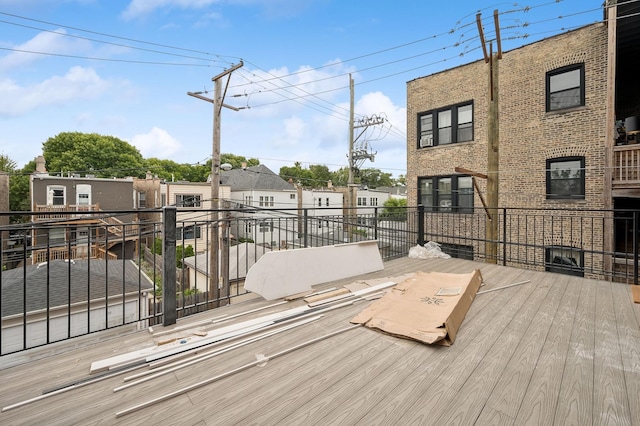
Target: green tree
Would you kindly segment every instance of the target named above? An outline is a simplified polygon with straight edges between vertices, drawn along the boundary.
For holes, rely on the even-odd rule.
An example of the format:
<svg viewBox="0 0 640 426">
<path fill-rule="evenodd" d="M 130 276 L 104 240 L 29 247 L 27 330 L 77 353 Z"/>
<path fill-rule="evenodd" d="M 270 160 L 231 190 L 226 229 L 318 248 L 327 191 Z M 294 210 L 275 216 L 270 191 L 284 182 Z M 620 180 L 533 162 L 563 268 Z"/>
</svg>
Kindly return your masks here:
<svg viewBox="0 0 640 426">
<path fill-rule="evenodd" d="M 155 158 L 150 158 L 145 160 L 146 167 L 152 174 L 156 175 L 160 178 L 170 182 L 175 181 L 205 182 L 211 170 L 205 164 L 199 165 L 181 164 L 172 160 L 168 160 Z"/>
<path fill-rule="evenodd" d="M 385 186 L 393 186 L 392 174 L 383 172 L 381 170 L 374 168 L 367 168 L 365 169 L 360 169 L 358 175 L 359 179 L 359 183 L 373 189 L 378 187 Z"/>
<path fill-rule="evenodd" d="M 313 187 L 314 178 L 313 180 L 313 174 L 311 170 L 303 168 L 300 162 L 296 162 L 293 167 L 284 166 L 280 168 L 279 175 L 282 179 L 287 180 L 291 179 L 294 183 L 298 183 L 302 186 L 306 188 Z"/>
<path fill-rule="evenodd" d="M 241 169 L 244 163 L 246 163 L 246 167 L 250 167 L 260 165 L 260 161 L 255 158 L 251 158 L 247 159 L 246 157 L 232 154 L 228 153 L 222 153 L 220 157 L 220 164 L 224 164 L 227 163 L 231 165 L 233 169 Z M 208 160 L 207 164 L 208 166 L 208 173 L 211 169 L 211 160 Z"/>
<path fill-rule="evenodd" d="M 15 171 L 17 167 L 17 163 L 11 159 L 6 155 L 2 154 L 0 154 L 0 171 L 2 172 L 11 173 Z"/>
<path fill-rule="evenodd" d="M 403 198 L 390 198 L 383 204 L 384 208 L 381 213 L 381 217 L 388 219 L 402 220 L 406 219 L 406 214 L 407 200 Z"/>
<path fill-rule="evenodd" d="M 185 247 L 182 245 L 176 245 L 176 264 L 177 268 L 183 268 L 182 260 L 185 258 L 191 257 L 195 255 L 194 249 L 192 245 L 189 245 Z"/>
<path fill-rule="evenodd" d="M 143 177 L 146 171 L 143 157 L 135 147 L 124 141 L 112 136 L 106 136 L 93 133 L 91 134 L 76 132 L 65 132 L 59 134 L 43 143 L 43 154 L 46 161 L 46 166 L 50 173 L 60 173 L 74 172 L 82 174 L 91 174 L 103 178 L 134 176 Z"/>
</svg>

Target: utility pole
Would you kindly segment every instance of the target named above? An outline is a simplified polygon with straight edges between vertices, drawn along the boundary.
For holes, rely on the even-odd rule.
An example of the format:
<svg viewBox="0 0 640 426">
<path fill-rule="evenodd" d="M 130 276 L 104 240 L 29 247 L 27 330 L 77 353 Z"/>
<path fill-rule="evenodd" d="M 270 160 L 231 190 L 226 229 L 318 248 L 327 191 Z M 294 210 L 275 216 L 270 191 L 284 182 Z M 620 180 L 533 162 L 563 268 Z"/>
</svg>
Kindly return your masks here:
<svg viewBox="0 0 640 426">
<path fill-rule="evenodd" d="M 492 41 L 490 45 L 489 56 L 487 54 L 480 13 L 476 14 L 476 19 L 486 64 L 489 63 L 488 84 L 489 94 L 487 129 L 487 143 L 488 147 L 487 166 L 487 204 L 486 239 L 485 247 L 487 263 L 497 263 L 497 253 L 499 233 L 498 228 L 499 186 L 499 104 L 498 63 L 502 56 L 498 16 L 498 11 L 494 9 L 494 21 L 498 53 L 494 54 Z"/>
<path fill-rule="evenodd" d="M 350 241 L 352 235 L 351 228 L 355 222 L 353 219 L 356 215 L 356 201 L 357 187 L 355 183 L 355 172 L 358 168 L 357 164 L 362 162 L 367 159 L 373 162 L 375 158 L 376 153 L 372 152 L 367 149 L 367 143 L 364 141 L 359 149 L 355 149 L 355 143 L 364 133 L 368 127 L 375 125 L 383 124 L 385 119 L 377 116 L 371 117 L 365 117 L 356 124 L 354 121 L 354 81 L 349 73 L 350 87 L 350 113 L 349 124 L 348 179 L 347 191 L 348 195 L 347 199 L 348 203 L 348 225 L 344 228 L 349 231 L 349 235 Z M 357 137 L 354 137 L 354 131 L 359 128 L 364 128 Z"/>
<path fill-rule="evenodd" d="M 227 78 L 224 94 L 222 90 L 222 78 L 229 75 L 234 71 L 242 67 L 243 61 L 233 66 L 212 78 L 214 85 L 214 99 L 210 99 L 206 97 L 202 96 L 202 92 L 187 92 L 188 95 L 204 100 L 213 104 L 213 129 L 212 152 L 211 175 L 211 236 L 209 252 L 209 296 L 218 301 L 223 300 L 224 305 L 228 296 L 228 290 L 227 286 L 220 286 L 220 273 L 223 272 L 219 266 L 220 240 L 219 205 L 220 163 L 220 150 L 221 128 L 220 123 L 222 106 L 239 112 L 240 108 L 224 104 L 224 99 L 229 82 Z M 222 266 L 225 270 L 228 262 L 222 259 Z M 228 252 L 223 247 L 223 255 Z M 226 277 L 223 274 L 223 281 Z"/>
</svg>

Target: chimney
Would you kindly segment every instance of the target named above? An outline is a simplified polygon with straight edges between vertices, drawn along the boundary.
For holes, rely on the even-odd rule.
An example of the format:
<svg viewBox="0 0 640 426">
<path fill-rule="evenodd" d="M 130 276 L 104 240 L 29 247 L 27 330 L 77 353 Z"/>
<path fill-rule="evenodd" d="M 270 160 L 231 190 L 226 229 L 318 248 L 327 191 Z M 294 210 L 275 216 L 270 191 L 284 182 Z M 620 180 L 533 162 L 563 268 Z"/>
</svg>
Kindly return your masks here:
<svg viewBox="0 0 640 426">
<path fill-rule="evenodd" d="M 333 187 L 332 185 L 332 181 L 330 180 L 328 180 L 327 184 L 327 188 L 331 189 Z"/>
<path fill-rule="evenodd" d="M 45 161 L 44 156 L 41 155 L 37 156 L 35 160 L 36 164 L 36 168 L 35 172 L 38 173 L 47 173 L 47 171 L 45 165 Z"/>
</svg>

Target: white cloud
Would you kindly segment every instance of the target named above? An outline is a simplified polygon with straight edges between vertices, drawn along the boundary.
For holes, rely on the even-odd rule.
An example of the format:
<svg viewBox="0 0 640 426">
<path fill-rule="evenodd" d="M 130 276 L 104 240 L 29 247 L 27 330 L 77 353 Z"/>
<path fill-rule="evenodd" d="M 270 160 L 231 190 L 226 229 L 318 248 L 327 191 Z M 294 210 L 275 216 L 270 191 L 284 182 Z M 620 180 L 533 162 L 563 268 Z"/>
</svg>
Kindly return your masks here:
<svg viewBox="0 0 640 426">
<path fill-rule="evenodd" d="M 26 42 L 15 46 L 6 46 L 14 50 L 0 59 L 0 70 L 10 70 L 45 58 L 49 55 L 43 55 L 38 53 L 63 54 L 71 54 L 78 55 L 79 52 L 86 51 L 90 45 L 88 41 L 70 38 L 66 36 L 66 31 L 62 30 L 57 30 L 53 32 L 42 32 Z"/>
<path fill-rule="evenodd" d="M 217 0 L 132 0 L 122 14 L 122 18 L 126 20 L 135 19 L 148 14 L 156 10 L 157 9 L 169 7 L 178 7 L 183 9 L 194 8 L 202 8 L 219 1 Z"/>
<path fill-rule="evenodd" d="M 92 68 L 73 67 L 63 76 L 54 76 L 38 84 L 27 86 L 21 86 L 11 79 L 0 79 L 0 116 L 17 116 L 43 106 L 58 105 L 81 100 L 88 100 L 97 98 L 115 85 L 115 83 L 102 79 Z"/>
<path fill-rule="evenodd" d="M 175 154 L 181 150 L 182 146 L 179 141 L 174 138 L 165 130 L 154 126 L 147 134 L 136 135 L 131 139 L 131 143 L 138 149 L 145 158 L 158 158 L 163 159 L 170 158 Z"/>
</svg>

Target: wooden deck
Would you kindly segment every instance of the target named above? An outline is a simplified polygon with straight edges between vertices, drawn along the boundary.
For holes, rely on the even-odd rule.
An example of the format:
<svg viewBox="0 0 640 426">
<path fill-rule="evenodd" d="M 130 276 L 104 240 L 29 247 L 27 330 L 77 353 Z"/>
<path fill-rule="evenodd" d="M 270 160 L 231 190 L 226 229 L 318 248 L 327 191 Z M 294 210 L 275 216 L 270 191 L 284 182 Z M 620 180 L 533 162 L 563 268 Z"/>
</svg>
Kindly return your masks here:
<svg viewBox="0 0 640 426">
<path fill-rule="evenodd" d="M 83 384 L 92 362 L 152 345 L 151 333 L 144 331 L 113 338 L 90 336 L 47 349 L 47 356 L 39 360 L 37 351 L 1 359 L 5 366 L 0 372 L 0 406 L 5 408 L 36 397 L 60 386 L 79 381 L 78 387 L 0 413 L 0 424 L 79 424 L 292 425 L 455 424 L 500 425 L 555 424 L 597 425 L 640 425 L 640 304 L 633 304 L 629 285 L 512 268 L 455 259 L 414 260 L 406 258 L 385 262 L 385 270 L 356 279 L 392 277 L 419 270 L 458 273 L 481 269 L 485 284 L 481 291 L 527 280 L 531 283 L 477 295 L 452 347 L 428 346 L 358 327 L 249 368 L 142 409 L 116 417 L 127 409 L 256 361 L 256 354 L 270 355 L 349 325 L 349 321 L 370 302 L 361 302 L 329 312 L 319 320 L 115 393 L 126 377 L 144 370 L 109 376 L 95 383 Z M 273 304 L 257 298 L 184 319 L 177 326 Z M 303 304 L 300 300 L 250 315 L 255 316 Z M 34 359 L 7 368 L 8 362 L 18 362 L 20 357 Z M 78 348 L 56 355 L 50 353 L 72 347 Z M 329 284 L 335 286 L 357 281 L 353 279 Z M 78 347 L 94 339 L 102 340 L 85 347 Z"/>
</svg>

